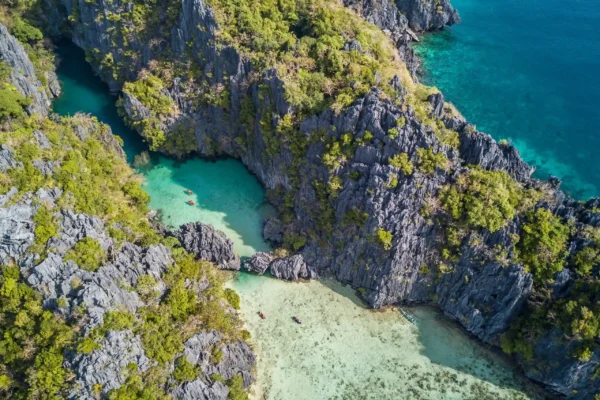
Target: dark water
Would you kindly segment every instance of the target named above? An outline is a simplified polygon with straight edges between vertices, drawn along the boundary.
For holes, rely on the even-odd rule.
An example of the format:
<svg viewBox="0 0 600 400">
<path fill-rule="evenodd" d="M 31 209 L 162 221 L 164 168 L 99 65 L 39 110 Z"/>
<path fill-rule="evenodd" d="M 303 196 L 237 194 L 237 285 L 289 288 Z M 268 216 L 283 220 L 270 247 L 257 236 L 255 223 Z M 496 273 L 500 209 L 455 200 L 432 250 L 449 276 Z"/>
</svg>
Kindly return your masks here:
<svg viewBox="0 0 600 400">
<path fill-rule="evenodd" d="M 439 87 L 445 95 L 471 122 L 498 139 L 511 139 L 527 161 L 538 167 L 536 176 L 543 177 L 553 174 L 563 179 L 563 188 L 579 199 L 600 195 L 600 164 L 596 156 L 600 148 L 600 85 L 597 79 L 600 72 L 600 2 L 596 0 L 453 0 L 463 19 L 462 24 L 427 37 L 416 47 L 426 70 L 425 83 Z"/>
<path fill-rule="evenodd" d="M 57 48 L 57 53 L 59 57 L 57 72 L 62 87 L 63 95 L 53 103 L 53 111 L 61 115 L 72 115 L 78 112 L 89 113 L 110 126 L 113 132 L 124 140 L 124 147 L 129 162 L 133 162 L 134 156 L 148 149 L 140 136 L 127 127 L 117 112 L 116 103 L 117 97 L 109 94 L 108 86 L 101 81 L 94 73 L 91 67 L 85 60 L 85 55 L 83 51 L 69 42 L 60 42 Z"/>
</svg>

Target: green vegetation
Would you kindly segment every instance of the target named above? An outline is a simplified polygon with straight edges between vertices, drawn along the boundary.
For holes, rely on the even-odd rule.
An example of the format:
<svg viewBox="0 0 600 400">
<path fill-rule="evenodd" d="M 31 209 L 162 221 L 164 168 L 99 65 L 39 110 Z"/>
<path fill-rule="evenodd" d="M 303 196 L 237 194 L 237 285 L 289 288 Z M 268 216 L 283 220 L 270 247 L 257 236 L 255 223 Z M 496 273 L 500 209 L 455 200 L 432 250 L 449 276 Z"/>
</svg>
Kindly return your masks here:
<svg viewBox="0 0 600 400">
<path fill-rule="evenodd" d="M 133 364 L 128 365 L 129 374 L 124 384 L 117 389 L 111 390 L 108 394 L 108 400 L 115 400 L 133 399 L 138 400 L 168 400 L 172 397 L 166 395 L 166 393 L 158 386 L 158 382 L 150 377 L 140 375 L 137 371 L 137 365 Z"/>
<path fill-rule="evenodd" d="M 36 215 L 34 216 L 35 230 L 34 228 L 35 241 L 31 251 L 35 253 L 41 253 L 44 249 L 49 239 L 57 235 L 58 231 L 56 218 L 54 217 L 50 208 L 45 205 L 41 205 L 38 209 Z"/>
<path fill-rule="evenodd" d="M 417 149 L 418 161 L 419 170 L 425 173 L 430 175 L 434 174 L 436 169 L 446 169 L 447 158 L 444 153 L 440 152 L 435 154 L 431 148 L 426 149 L 422 148 Z"/>
<path fill-rule="evenodd" d="M 364 94 L 374 85 L 389 91 L 388 83 L 394 73 L 398 73 L 410 80 L 404 64 L 393 61 L 394 47 L 381 31 L 338 3 L 326 0 L 286 1 L 261 0 L 254 3 L 242 0 L 232 1 L 210 0 L 220 27 L 219 38 L 224 43 L 232 43 L 242 53 L 248 56 L 258 70 L 274 66 L 285 83 L 286 98 L 303 113 L 311 113 L 330 107 L 337 112 L 351 104 L 355 99 Z M 362 51 L 344 51 L 344 43 L 353 39 L 360 43 Z M 377 73 L 381 74 L 383 79 L 377 79 Z M 350 82 L 355 86 L 350 90 Z"/>
<path fill-rule="evenodd" d="M 577 273 L 583 277 L 587 277 L 592 273 L 592 268 L 600 263 L 600 227 L 585 226 L 581 230 L 578 235 L 580 238 L 588 243 L 580 252 L 576 253 L 574 257 L 571 258 L 571 261 L 574 266 Z"/>
<path fill-rule="evenodd" d="M 472 169 L 458 178 L 455 185 L 445 188 L 441 195 L 442 205 L 454 221 L 463 226 L 485 228 L 491 232 L 495 232 L 505 226 L 519 212 L 532 206 L 539 196 L 535 191 L 522 188 L 516 181 L 503 171 L 494 172 L 477 169 Z"/>
<path fill-rule="evenodd" d="M 365 225 L 368 220 L 369 216 L 368 212 L 363 212 L 359 211 L 356 207 L 352 207 L 344 216 L 342 223 L 343 225 L 348 226 L 353 225 L 361 227 Z"/>
<path fill-rule="evenodd" d="M 180 356 L 175 362 L 175 368 L 173 373 L 173 377 L 180 382 L 193 381 L 198 375 L 200 370 L 200 366 L 195 366 L 187 360 L 187 356 Z"/>
<path fill-rule="evenodd" d="M 537 210 L 528 212 L 527 217 L 527 222 L 523 224 L 522 229 L 521 238 L 517 245 L 519 252 L 519 259 L 530 273 L 531 272 L 537 282 L 547 281 L 552 279 L 554 274 L 562 270 L 565 260 L 567 241 L 569 234 L 569 228 L 561 222 L 561 218 L 555 216 L 548 210 L 539 207 Z"/>
<path fill-rule="evenodd" d="M 244 389 L 242 376 L 237 375 L 226 382 L 229 389 L 228 400 L 248 400 L 248 396 Z"/>
<path fill-rule="evenodd" d="M 376 241 L 379 243 L 384 250 L 390 250 L 392 247 L 393 238 L 393 234 L 391 232 L 387 231 L 382 228 L 378 228 L 375 234 Z"/>
<path fill-rule="evenodd" d="M 134 82 L 126 82 L 123 87 L 123 92 L 128 94 L 138 99 L 150 112 L 150 118 L 134 117 L 130 121 L 131 125 L 143 134 L 149 144 L 150 149 L 155 151 L 161 148 L 166 142 L 165 132 L 161 128 L 161 123 L 169 116 L 174 114 L 176 109 L 174 102 L 170 97 L 163 93 L 164 85 L 163 81 L 159 78 L 146 71 L 142 71 L 138 80 Z"/>
<path fill-rule="evenodd" d="M 389 158 L 388 162 L 390 166 L 400 169 L 404 174 L 408 176 L 412 175 L 413 171 L 413 165 L 410 160 L 407 153 L 401 153 Z"/>
<path fill-rule="evenodd" d="M 82 269 L 89 271 L 96 271 L 106 260 L 106 253 L 97 241 L 89 237 L 86 237 L 78 242 L 75 246 L 66 253 L 64 259 L 74 261 Z"/>
<path fill-rule="evenodd" d="M 0 350 L 0 376 L 3 382 L 0 392 L 11 393 L 10 397 L 15 399 L 38 398 L 55 399 L 67 385 L 67 372 L 63 367 L 63 353 L 74 342 L 74 332 L 72 327 L 67 324 L 63 318 L 43 309 L 40 295 L 25 283 L 17 266 L 2 266 L 1 270 L 0 283 Z"/>
<path fill-rule="evenodd" d="M 233 289 L 227 288 L 224 291 L 224 295 L 228 302 L 234 309 L 239 310 L 240 308 L 240 298 L 238 294 Z"/>
<path fill-rule="evenodd" d="M 283 238 L 283 242 L 284 248 L 291 249 L 289 250 L 297 251 L 305 245 L 307 240 L 305 236 L 296 233 L 290 232 L 286 232 Z"/>
</svg>

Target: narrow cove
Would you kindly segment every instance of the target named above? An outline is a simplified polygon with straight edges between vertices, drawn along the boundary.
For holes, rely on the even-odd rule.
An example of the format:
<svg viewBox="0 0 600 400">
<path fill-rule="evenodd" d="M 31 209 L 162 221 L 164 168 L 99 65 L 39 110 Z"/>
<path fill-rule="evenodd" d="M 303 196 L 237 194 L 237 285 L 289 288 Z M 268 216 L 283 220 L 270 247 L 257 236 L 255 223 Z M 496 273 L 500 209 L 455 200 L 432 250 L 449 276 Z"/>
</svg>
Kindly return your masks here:
<svg viewBox="0 0 600 400">
<path fill-rule="evenodd" d="M 470 339 L 459 329 L 436 312 L 426 308 L 415 309 L 419 326 L 414 326 L 395 310 L 378 312 L 365 308 L 351 289 L 329 280 L 300 283 L 290 283 L 270 278 L 241 273 L 234 276 L 230 284 L 240 295 L 243 302 L 241 311 L 258 357 L 257 382 L 253 390 L 254 398 L 279 400 L 296 399 L 444 399 L 493 398 L 513 399 L 536 398 L 534 394 L 513 368 L 502 359 Z M 149 163 L 140 170 L 146 181 L 144 187 L 151 196 L 151 208 L 161 212 L 164 223 L 175 227 L 186 222 L 198 221 L 211 224 L 232 239 L 239 254 L 245 256 L 270 248 L 261 238 L 262 220 L 273 211 L 264 201 L 264 190 L 239 161 L 230 159 L 213 162 L 195 158 L 181 163 L 156 154 L 151 154 Z M 64 43 L 57 49 L 62 60 L 57 71 L 65 94 L 55 103 L 54 111 L 59 114 L 89 113 L 111 126 L 113 133 L 122 137 L 129 162 L 146 149 L 139 136 L 126 127 L 116 111 L 115 100 L 85 62 L 83 52 L 69 44 Z M 189 188 L 193 191 L 194 207 L 185 203 L 191 198 L 184 191 Z M 303 321 L 302 325 L 295 324 L 290 318 L 297 314 Z M 265 312 L 267 320 L 260 320 L 257 311 Z"/>
</svg>

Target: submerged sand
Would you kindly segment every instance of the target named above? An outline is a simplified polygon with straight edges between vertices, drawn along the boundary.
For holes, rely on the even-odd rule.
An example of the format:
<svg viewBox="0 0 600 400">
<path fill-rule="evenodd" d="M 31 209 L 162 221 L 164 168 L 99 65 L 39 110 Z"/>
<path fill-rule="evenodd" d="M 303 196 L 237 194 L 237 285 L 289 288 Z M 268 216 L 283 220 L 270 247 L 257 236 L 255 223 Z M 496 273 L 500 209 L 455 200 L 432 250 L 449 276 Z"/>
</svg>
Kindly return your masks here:
<svg viewBox="0 0 600 400">
<path fill-rule="evenodd" d="M 418 320 L 417 326 L 410 323 L 396 310 L 376 311 L 365 308 L 352 290 L 330 280 L 294 283 L 242 273 L 237 276 L 229 283 L 242 297 L 242 315 L 252 336 L 252 343 L 258 356 L 257 381 L 252 390 L 253 399 L 296 400 L 335 399 L 343 400 L 378 399 L 527 399 L 535 396 L 525 393 L 527 386 L 510 364 L 472 340 L 457 327 L 434 310 L 426 308 L 412 309 Z M 303 321 L 300 326 L 291 319 L 296 315 Z M 267 316 L 264 321 L 257 315 L 260 310 Z"/>
</svg>

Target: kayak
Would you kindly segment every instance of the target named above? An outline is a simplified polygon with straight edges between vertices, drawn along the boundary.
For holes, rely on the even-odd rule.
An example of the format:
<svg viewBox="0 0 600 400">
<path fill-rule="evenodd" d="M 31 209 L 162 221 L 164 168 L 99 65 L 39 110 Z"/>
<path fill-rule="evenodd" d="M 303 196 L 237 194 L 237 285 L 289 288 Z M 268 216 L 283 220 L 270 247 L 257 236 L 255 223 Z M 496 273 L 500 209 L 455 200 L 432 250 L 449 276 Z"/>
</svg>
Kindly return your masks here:
<svg viewBox="0 0 600 400">
<path fill-rule="evenodd" d="M 192 200 L 188 200 L 186 203 L 190 205 L 195 205 L 195 204 Z"/>
<path fill-rule="evenodd" d="M 410 322 L 415 325 L 417 325 L 417 320 L 415 316 L 410 312 L 401 308 L 400 311 L 403 316 Z"/>
<path fill-rule="evenodd" d="M 302 322 L 298 317 L 294 316 L 292 318 L 296 323 L 301 324 L 302 324 Z"/>
<path fill-rule="evenodd" d="M 266 319 L 265 315 L 261 312 L 258 313 L 261 318 L 262 319 Z"/>
</svg>

